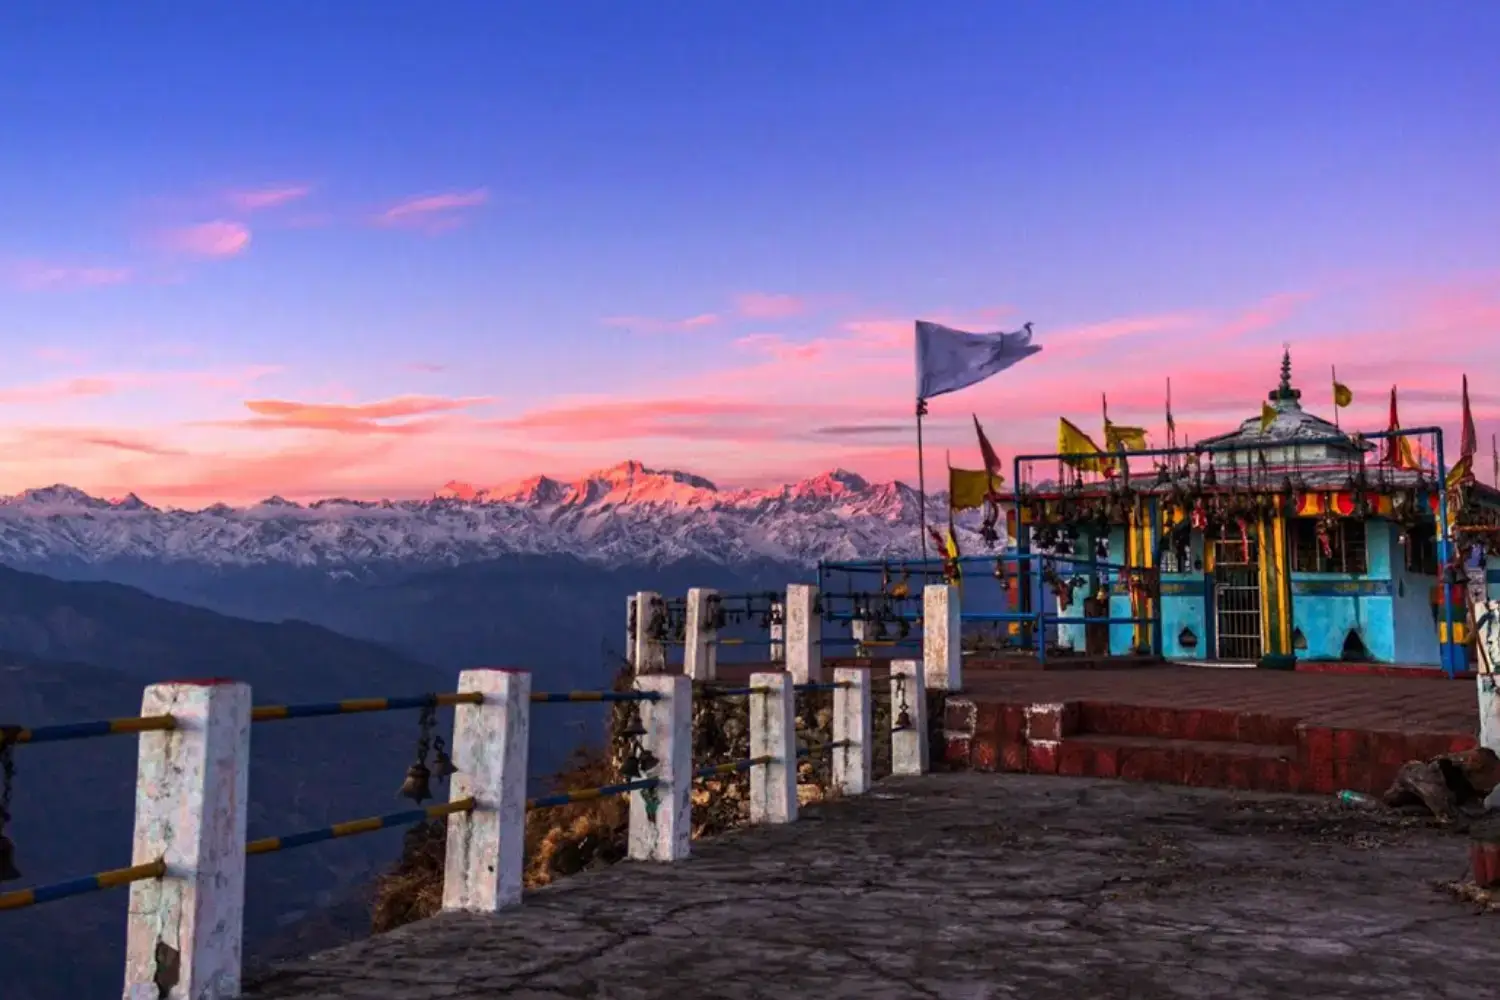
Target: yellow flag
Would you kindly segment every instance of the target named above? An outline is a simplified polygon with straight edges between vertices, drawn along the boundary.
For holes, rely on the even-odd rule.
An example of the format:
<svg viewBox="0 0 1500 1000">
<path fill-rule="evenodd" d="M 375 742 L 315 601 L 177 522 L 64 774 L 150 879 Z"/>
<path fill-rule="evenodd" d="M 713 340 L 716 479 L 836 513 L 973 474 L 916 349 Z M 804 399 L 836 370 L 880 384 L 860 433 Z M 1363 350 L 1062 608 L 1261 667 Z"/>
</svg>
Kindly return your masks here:
<svg viewBox="0 0 1500 1000">
<path fill-rule="evenodd" d="M 1472 456 L 1464 456 L 1448 471 L 1445 485 L 1447 490 L 1453 490 L 1472 476 Z M 1402 438 L 1402 443 L 1406 445 L 1406 439 Z"/>
<path fill-rule="evenodd" d="M 1345 408 L 1352 404 L 1353 398 L 1352 389 L 1336 381 L 1333 384 L 1333 401 L 1335 406 L 1341 408 Z"/>
<path fill-rule="evenodd" d="M 1124 426 L 1106 422 L 1105 427 L 1106 450 L 1113 451 L 1147 450 L 1146 431 L 1141 427 Z"/>
<path fill-rule="evenodd" d="M 1058 437 L 1058 453 L 1066 454 L 1102 455 L 1101 450 L 1084 432 L 1065 418 L 1060 418 Z M 1100 458 L 1087 457 L 1064 459 L 1067 463 L 1082 471 L 1102 472 L 1106 463 Z"/>
<path fill-rule="evenodd" d="M 949 478 L 950 507 L 955 510 L 975 509 L 981 507 L 990 493 L 999 493 L 1003 485 L 1003 477 L 996 474 L 989 474 L 982 470 L 967 470 L 949 467 Z"/>
<path fill-rule="evenodd" d="M 1263 403 L 1260 420 L 1260 429 L 1263 434 L 1267 432 L 1278 415 L 1277 410 L 1267 403 Z"/>
</svg>

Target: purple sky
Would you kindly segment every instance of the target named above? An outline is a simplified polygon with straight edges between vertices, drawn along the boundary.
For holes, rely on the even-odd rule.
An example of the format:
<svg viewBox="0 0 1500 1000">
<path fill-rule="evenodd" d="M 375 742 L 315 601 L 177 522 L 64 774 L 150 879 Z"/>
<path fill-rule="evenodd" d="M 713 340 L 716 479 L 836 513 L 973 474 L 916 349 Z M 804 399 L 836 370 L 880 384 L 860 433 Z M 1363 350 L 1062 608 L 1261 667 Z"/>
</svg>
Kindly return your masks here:
<svg viewBox="0 0 1500 1000">
<path fill-rule="evenodd" d="M 489 485 L 540 472 L 569 477 L 626 458 L 697 471 L 727 485 L 781 481 L 840 464 L 874 478 L 914 478 L 912 319 L 994 330 L 1033 321 L 1044 353 L 987 384 L 932 402 L 929 466 L 978 463 L 968 414 L 976 411 L 1002 451 L 1051 449 L 1059 414 L 1097 433 L 1101 391 L 1115 420 L 1161 430 L 1165 378 L 1171 374 L 1180 427 L 1196 438 L 1256 413 L 1289 341 L 1306 405 L 1329 416 L 1329 365 L 1356 391 L 1345 426 L 1383 428 L 1390 385 L 1400 383 L 1403 422 L 1457 424 L 1459 376 L 1467 370 L 1484 447 L 1500 425 L 1500 57 L 1500 5 L 1467 3 L 1204 4 L 1182 0 L 1037 3 L 759 0 L 753 4 L 492 3 L 316 5 L 277 0 L 185 14 L 171 3 L 8 4 L 0 17 L 0 317 L 0 493 L 56 482 L 176 504 L 324 495 L 424 495 L 451 478 Z"/>
</svg>

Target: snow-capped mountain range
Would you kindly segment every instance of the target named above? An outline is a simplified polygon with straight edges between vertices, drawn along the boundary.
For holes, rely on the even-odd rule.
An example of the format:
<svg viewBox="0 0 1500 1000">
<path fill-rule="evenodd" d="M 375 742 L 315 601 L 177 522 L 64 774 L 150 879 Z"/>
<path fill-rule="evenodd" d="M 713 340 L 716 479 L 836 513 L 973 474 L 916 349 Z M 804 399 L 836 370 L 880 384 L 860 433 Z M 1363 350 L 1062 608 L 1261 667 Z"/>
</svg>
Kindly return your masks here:
<svg viewBox="0 0 1500 1000">
<path fill-rule="evenodd" d="M 195 511 L 155 508 L 133 495 L 107 501 L 60 484 L 0 499 L 0 562 L 23 567 L 62 562 L 89 565 L 128 560 L 235 567 L 276 565 L 336 569 L 390 562 L 449 566 L 515 554 L 569 554 L 604 565 L 663 564 L 691 557 L 727 564 L 759 559 L 808 565 L 820 559 L 910 557 L 918 545 L 918 493 L 901 483 L 872 483 L 841 469 L 778 488 L 722 490 L 704 478 L 684 472 L 650 469 L 632 460 L 567 483 L 537 476 L 506 488 L 482 488 L 451 481 L 429 499 L 408 501 L 328 499 L 302 505 L 275 496 L 241 509 L 221 504 Z M 973 513 L 960 524 L 960 543 L 970 551 L 981 551 Z M 941 519 L 946 494 L 929 497 L 929 519 Z"/>
</svg>

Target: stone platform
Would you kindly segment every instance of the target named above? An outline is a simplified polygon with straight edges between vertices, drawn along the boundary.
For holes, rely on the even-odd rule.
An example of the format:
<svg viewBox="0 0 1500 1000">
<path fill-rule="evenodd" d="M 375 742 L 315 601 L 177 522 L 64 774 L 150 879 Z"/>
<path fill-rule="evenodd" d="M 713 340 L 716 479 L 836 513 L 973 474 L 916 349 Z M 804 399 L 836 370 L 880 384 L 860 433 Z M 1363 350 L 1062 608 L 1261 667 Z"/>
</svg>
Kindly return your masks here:
<svg viewBox="0 0 1500 1000">
<path fill-rule="evenodd" d="M 594 997 L 680 1000 L 998 998 L 1326 998 L 1483 996 L 1500 977 L 1499 916 L 1479 916 L 1434 887 L 1465 868 L 1467 841 L 1413 821 L 1341 808 L 1327 799 L 1279 799 L 1206 790 L 1016 775 L 949 774 L 880 782 L 872 795 L 808 808 L 796 825 L 757 828 L 694 844 L 695 857 L 676 864 L 625 863 L 575 877 L 529 895 L 521 907 L 498 916 L 443 916 L 281 969 L 248 984 L 247 1000 L 457 1000 Z"/>
<path fill-rule="evenodd" d="M 969 669 L 963 693 L 949 697 L 943 724 L 947 762 L 972 769 L 1105 777 L 1274 792 L 1333 793 L 1344 788 L 1375 794 L 1385 791 L 1403 761 L 1476 746 L 1477 711 L 1474 681 L 1434 679 L 1426 673 L 1412 677 L 1168 666 L 1124 670 L 1032 671 Z"/>
</svg>

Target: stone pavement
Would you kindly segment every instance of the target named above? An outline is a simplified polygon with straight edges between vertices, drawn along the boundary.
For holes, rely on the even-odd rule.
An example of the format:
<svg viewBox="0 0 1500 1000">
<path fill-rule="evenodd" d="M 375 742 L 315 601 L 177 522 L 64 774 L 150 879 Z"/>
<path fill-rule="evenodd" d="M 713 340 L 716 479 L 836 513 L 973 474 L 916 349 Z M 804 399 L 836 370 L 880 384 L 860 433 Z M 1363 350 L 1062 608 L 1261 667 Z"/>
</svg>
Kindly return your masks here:
<svg viewBox="0 0 1500 1000">
<path fill-rule="evenodd" d="M 585 997 L 690 1000 L 892 998 L 1236 998 L 1403 998 L 1493 995 L 1500 978 L 1500 917 L 1477 914 L 1434 887 L 1466 871 L 1467 840 L 1414 821 L 1355 811 L 1323 799 L 1260 797 L 1196 789 L 1020 775 L 949 774 L 881 781 L 871 795 L 806 809 L 796 825 L 748 830 L 696 844 L 693 860 L 673 865 L 624 864 L 578 876 L 532 894 L 521 908 L 496 917 L 444 916 L 277 970 L 249 986 L 252 1000 L 434 1000 Z"/>
</svg>

